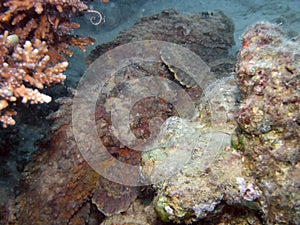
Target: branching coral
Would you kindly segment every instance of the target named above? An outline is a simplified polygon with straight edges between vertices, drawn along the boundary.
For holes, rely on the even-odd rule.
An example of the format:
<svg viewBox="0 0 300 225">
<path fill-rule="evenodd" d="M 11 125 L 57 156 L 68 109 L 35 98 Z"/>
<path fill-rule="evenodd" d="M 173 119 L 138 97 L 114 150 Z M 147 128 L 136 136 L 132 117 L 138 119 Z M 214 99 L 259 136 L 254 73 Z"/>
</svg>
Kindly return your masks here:
<svg viewBox="0 0 300 225">
<path fill-rule="evenodd" d="M 66 69 L 68 64 L 62 53 L 70 57 L 72 53 L 68 46 L 78 46 L 83 52 L 86 46 L 94 42 L 93 38 L 86 38 L 72 35 L 72 31 L 80 27 L 80 25 L 70 21 L 71 17 L 76 16 L 76 13 L 89 9 L 81 0 L 4 0 L 0 5 L 0 45 L 0 119 L 4 127 L 15 124 L 15 120 L 11 117 L 17 113 L 11 108 L 12 104 L 20 99 L 24 103 L 28 102 L 32 104 L 47 103 L 51 101 L 51 97 L 41 93 L 38 89 L 43 89 L 46 84 L 48 86 L 54 83 L 61 83 L 66 77 L 63 73 Z"/>
</svg>

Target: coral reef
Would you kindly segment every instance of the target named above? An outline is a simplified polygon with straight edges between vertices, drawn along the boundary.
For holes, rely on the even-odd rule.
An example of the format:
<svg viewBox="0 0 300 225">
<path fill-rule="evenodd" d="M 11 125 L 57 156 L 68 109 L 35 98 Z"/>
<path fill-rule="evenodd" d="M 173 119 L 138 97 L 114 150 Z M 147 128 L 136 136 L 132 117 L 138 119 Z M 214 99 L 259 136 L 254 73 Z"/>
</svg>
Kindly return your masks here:
<svg viewBox="0 0 300 225">
<path fill-rule="evenodd" d="M 8 221 L 13 224 L 24 224 L 43 223 L 43 221 L 54 221 L 58 224 L 84 224 L 84 221 L 89 221 L 89 224 L 99 224 L 102 217 L 125 211 L 131 202 L 135 200 L 138 192 L 137 188 L 115 184 L 103 178 L 91 168 L 82 156 L 78 149 L 74 138 L 71 124 L 72 98 L 63 98 L 58 100 L 62 104 L 61 109 L 47 118 L 51 119 L 55 119 L 51 134 L 41 143 L 39 152 L 32 156 L 33 160 L 25 167 L 23 174 L 23 180 L 20 186 L 22 190 L 16 198 L 15 204 L 11 205 L 9 210 Z M 125 160 L 129 163 L 133 163 L 138 160 L 139 155 L 129 155 L 130 151 L 125 148 L 120 148 L 109 135 L 103 135 L 107 131 L 105 124 L 109 124 L 109 119 L 99 104 L 96 111 L 97 125 L 103 128 L 100 134 L 103 138 L 103 143 L 111 147 L 110 152 L 116 156 L 120 160 Z"/>
<path fill-rule="evenodd" d="M 196 88 L 190 77 L 174 68 L 168 58 L 178 53 L 171 51 L 161 52 L 161 62 L 150 62 L 139 65 L 135 64 L 123 68 L 114 74 L 108 85 L 114 86 L 110 93 L 103 93 L 99 97 L 95 110 L 95 119 L 99 137 L 109 153 L 119 160 L 132 165 L 140 165 L 144 177 L 151 179 L 156 192 L 153 201 L 147 204 L 144 198 L 137 199 L 141 192 L 138 188 L 115 184 L 103 178 L 92 169 L 81 156 L 72 133 L 71 118 L 72 99 L 66 98 L 61 100 L 62 106 L 59 111 L 50 116 L 56 120 L 51 134 L 41 147 L 41 151 L 33 156 L 32 162 L 26 166 L 22 183 L 15 204 L 10 204 L 10 209 L 5 216 L 6 223 L 21 224 L 43 223 L 48 220 L 58 224 L 150 224 L 193 223 L 201 225 L 212 224 L 299 224 L 300 178 L 300 151 L 299 147 L 300 131 L 300 90 L 299 70 L 300 65 L 299 40 L 287 40 L 279 26 L 267 23 L 259 23 L 250 27 L 242 37 L 243 43 L 238 55 L 238 62 L 235 69 L 235 82 L 232 76 L 220 79 L 206 86 L 204 90 Z M 99 46 L 94 50 L 87 60 L 89 64 L 102 54 L 115 47 L 131 41 L 149 39 L 165 40 L 181 44 L 199 54 L 220 75 L 229 74 L 228 65 L 233 62 L 225 58 L 233 41 L 233 27 L 231 21 L 220 12 L 185 15 L 169 10 L 142 20 L 122 34 L 113 42 Z M 193 120 L 179 118 L 176 111 L 162 99 L 148 98 L 141 100 L 131 109 L 132 121 L 130 128 L 138 139 L 146 139 L 150 136 L 149 125 L 151 118 L 160 117 L 164 122 L 153 145 L 153 150 L 142 154 L 122 145 L 111 131 L 110 107 L 122 89 L 122 81 L 146 76 L 158 76 L 170 79 L 177 83 L 194 99 L 199 99 Z M 54 82 L 61 82 L 63 78 L 62 71 L 58 65 L 63 66 L 65 61 L 60 59 L 51 61 L 50 46 L 43 38 L 31 39 L 27 41 L 20 39 L 20 34 L 3 32 L 1 49 L 9 54 L 9 58 L 1 58 L 4 72 L 6 66 L 24 64 L 31 75 L 35 70 L 46 75 L 24 76 L 25 82 L 37 88 L 41 88 Z M 44 95 L 32 96 L 20 96 L 16 92 L 2 91 L 8 97 L 1 100 L 1 110 L 6 109 L 10 97 L 21 97 L 24 102 L 39 103 L 50 99 Z M 30 7 L 35 15 L 42 15 L 46 10 L 40 10 L 39 4 Z M 69 35 L 58 32 L 57 38 L 63 43 Z M 7 110 L 7 125 L 14 112 Z M 37 65 L 33 66 L 26 55 L 30 54 Z M 6 3 L 8 12 L 18 9 Z M 184 62 L 186 56 L 182 54 L 175 60 Z M 53 8 L 59 12 L 64 8 L 65 4 Z M 39 51 L 50 56 L 45 59 L 39 55 Z M 55 22 L 50 18 L 50 27 L 55 28 Z M 73 13 L 72 6 L 68 5 L 69 13 Z M 11 18 L 8 13 L 2 18 Z M 51 80 L 47 71 L 52 71 Z M 88 96 L 84 96 L 82 101 L 87 101 Z M 51 63 L 44 66 L 44 60 Z M 166 36 L 166 30 L 172 34 Z M 56 47 L 56 53 L 61 51 Z"/>
<path fill-rule="evenodd" d="M 162 130 L 161 140 L 168 145 L 158 146 L 152 151 L 143 154 L 142 161 L 145 173 L 151 173 L 158 177 L 165 174 L 166 168 L 160 167 L 161 163 L 169 158 L 173 161 L 172 155 L 185 151 L 191 155 L 191 159 L 171 178 L 156 184 L 157 194 L 154 200 L 154 205 L 157 212 L 163 220 L 188 223 L 196 221 L 200 224 L 275 224 L 300 224 L 300 210 L 299 206 L 300 196 L 300 171 L 299 167 L 300 155 L 299 137 L 300 133 L 300 120 L 299 39 L 291 40 L 286 39 L 280 27 L 269 23 L 259 23 L 250 27 L 242 37 L 243 44 L 238 56 L 238 62 L 235 69 L 235 77 L 240 93 L 236 90 L 226 91 L 224 87 L 237 86 L 233 83 L 214 83 L 204 91 L 204 97 L 200 98 L 199 111 L 195 114 L 194 123 L 178 120 L 176 126 L 170 126 Z M 235 206 L 246 213 L 238 215 L 234 212 Z M 223 147 L 219 145 L 222 138 L 219 134 L 223 134 Z M 211 136 L 204 136 L 207 131 L 213 132 Z M 170 123 L 175 117 L 170 117 L 165 123 Z M 225 134 L 232 134 L 231 143 L 229 138 Z M 190 127 L 189 132 L 184 131 L 186 127 Z M 224 133 L 220 132 L 220 128 L 225 128 Z M 237 109 L 237 102 L 241 103 Z M 171 139 L 169 133 L 173 134 Z"/>
<path fill-rule="evenodd" d="M 243 156 L 238 152 L 231 149 L 231 136 L 237 126 L 233 115 L 237 109 L 236 97 L 239 93 L 232 76 L 215 82 L 205 89 L 203 97 L 192 121 L 188 121 L 174 117 L 169 118 L 162 127 L 157 147 L 152 151 L 147 152 L 142 155 L 142 165 L 144 173 L 152 173 L 153 182 L 165 175 L 164 181 L 156 183 L 157 195 L 154 199 L 154 208 L 163 221 L 169 221 L 188 224 L 196 221 L 200 224 L 220 220 L 229 224 L 233 218 L 241 224 L 247 224 L 251 221 L 260 224 L 252 209 L 260 210 L 257 201 L 261 196 L 261 192 L 257 186 L 255 180 L 249 174 L 243 163 Z M 238 207 L 245 212 L 240 215 L 227 211 L 229 206 Z M 167 170 L 172 170 L 173 175 L 169 180 L 167 176 Z M 228 214 L 228 219 L 220 219 L 224 213 Z M 169 165 L 168 169 L 161 165 Z M 181 161 L 184 157 L 186 162 Z M 178 169 L 174 173 L 174 168 Z"/>
<path fill-rule="evenodd" d="M 141 218 L 134 222 L 132 216 L 136 210 L 140 212 L 144 205 L 140 205 L 133 209 L 128 205 L 136 200 L 139 189 L 112 184 L 102 178 L 89 167 L 82 157 L 77 147 L 72 133 L 71 116 L 72 99 L 65 98 L 60 100 L 61 106 L 59 111 L 48 117 L 55 120 L 52 131 L 41 147 L 41 152 L 34 155 L 31 163 L 26 166 L 24 173 L 24 178 L 18 192 L 15 204 L 11 205 L 9 217 L 13 224 L 24 224 L 43 223 L 47 220 L 57 224 L 82 224 L 82 218 L 91 225 L 93 218 L 101 218 L 104 214 L 108 216 L 125 211 L 124 217 L 118 214 L 119 218 L 107 218 L 107 222 L 121 223 L 122 218 L 126 223 L 147 224 L 159 218 Z M 109 106 L 118 95 L 123 82 L 132 79 L 150 76 L 158 76 L 170 79 L 177 82 L 167 66 L 167 62 L 160 61 L 155 63 L 133 64 L 126 67 L 117 72 L 111 80 L 111 84 L 115 87 L 111 92 L 99 96 L 95 111 L 95 119 L 99 137 L 109 153 L 117 159 L 132 165 L 140 165 L 140 152 L 132 150 L 123 146 L 112 133 Z M 182 14 L 173 11 L 158 14 L 142 21 L 128 30 L 138 36 L 138 30 L 147 30 L 141 38 L 147 39 L 149 34 L 157 33 L 157 39 L 164 39 L 165 32 L 162 26 L 154 26 L 154 22 L 159 25 L 161 20 L 168 23 L 171 31 L 173 23 L 179 23 L 187 17 L 186 24 L 199 27 L 209 30 L 214 36 L 222 38 L 227 37 L 229 41 L 225 43 L 220 40 L 211 40 L 210 45 L 205 46 L 208 61 L 212 62 L 217 55 L 213 49 L 209 49 L 211 44 L 221 49 L 218 58 L 225 58 L 229 48 L 233 42 L 233 34 L 221 28 L 233 26 L 231 21 L 221 13 L 215 12 L 215 17 L 207 18 L 202 18 L 201 14 Z M 141 139 L 149 137 L 149 120 L 158 117 L 164 120 L 176 114 L 176 110 L 163 99 L 153 98 L 144 98 L 132 108 L 131 114 L 133 118 L 131 128 L 135 135 Z M 201 39 L 204 34 L 195 32 L 192 37 L 185 35 L 179 27 L 177 33 L 167 38 L 172 42 L 172 37 L 176 43 L 185 43 L 190 38 L 196 41 Z M 120 44 L 120 40 L 127 40 L 128 31 L 125 32 L 114 42 L 97 47 L 93 54 L 100 54 Z M 202 90 L 198 88 L 188 88 L 183 85 L 182 92 L 187 91 L 193 99 L 197 99 L 201 96 Z M 201 46 L 194 43 L 193 49 L 201 52 Z M 156 217 L 153 208 L 148 208 L 151 216 Z M 84 96 L 82 102 L 87 101 L 90 96 Z M 167 224 L 160 220 L 158 224 Z M 218 68 L 222 71 L 222 63 Z M 194 16 L 200 20 L 193 20 Z M 125 220 L 125 216 L 132 217 Z M 99 220 L 93 224 L 100 224 Z M 149 32 L 153 29 L 158 32 Z M 220 28 L 215 32 L 216 27 Z M 192 48 L 192 44 L 187 46 Z M 125 210 L 130 207 L 128 212 Z"/>
<path fill-rule="evenodd" d="M 300 209 L 299 205 L 300 199 L 300 121 L 300 55 L 299 40 L 288 40 L 279 26 L 268 23 L 259 23 L 250 27 L 242 36 L 243 46 L 239 52 L 235 75 L 236 80 L 242 93 L 242 100 L 237 117 L 239 128 L 237 135 L 233 140 L 236 147 L 242 151 L 248 160 L 248 167 L 263 193 L 264 198 L 260 200 L 264 213 L 265 219 L 268 224 L 300 224 Z"/>
<path fill-rule="evenodd" d="M 79 28 L 79 24 L 71 22 L 70 18 L 80 12 L 88 9 L 86 5 L 80 0 L 65 1 L 61 0 L 49 0 L 45 1 L 31 0 L 5 0 L 1 2 L 0 15 L 0 47 L 0 71 L 1 75 L 0 86 L 0 119 L 4 127 L 15 124 L 15 120 L 12 117 L 17 113 L 13 108 L 16 103 L 20 99 L 23 104 L 29 102 L 32 104 L 43 103 L 47 103 L 51 101 L 51 97 L 41 93 L 38 89 L 41 89 L 54 83 L 60 83 L 66 78 L 63 73 L 66 69 L 68 64 L 62 53 L 68 56 L 73 56 L 69 46 L 77 46 L 84 51 L 86 46 L 92 44 L 94 40 L 91 38 L 86 38 L 71 35 L 73 30 Z"/>
</svg>

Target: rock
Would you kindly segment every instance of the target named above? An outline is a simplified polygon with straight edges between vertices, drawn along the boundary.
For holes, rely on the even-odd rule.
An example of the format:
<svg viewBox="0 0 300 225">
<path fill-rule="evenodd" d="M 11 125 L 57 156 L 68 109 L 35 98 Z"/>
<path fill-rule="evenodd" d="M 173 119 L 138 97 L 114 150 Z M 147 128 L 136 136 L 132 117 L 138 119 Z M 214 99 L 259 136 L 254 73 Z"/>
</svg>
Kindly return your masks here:
<svg viewBox="0 0 300 225">
<path fill-rule="evenodd" d="M 158 40 L 165 41 L 181 45 L 196 53 L 198 55 L 206 62 L 219 77 L 232 71 L 234 64 L 234 58 L 228 56 L 229 49 L 235 44 L 233 35 L 234 27 L 232 20 L 225 16 L 221 11 L 215 12 L 202 12 L 190 14 L 186 14 L 180 13 L 174 10 L 167 10 L 149 17 L 143 18 L 130 28 L 121 33 L 114 41 L 98 46 L 93 50 L 87 58 L 86 63 L 90 64 L 101 55 L 113 48 L 119 45 L 134 41 L 149 40 Z"/>
<path fill-rule="evenodd" d="M 243 46 L 239 52 L 235 75 L 239 88 L 242 92 L 242 100 L 237 117 L 239 128 L 236 136 L 233 140 L 234 145 L 243 152 L 248 161 L 248 166 L 264 197 L 259 200 L 264 212 L 264 219 L 269 224 L 300 224 L 300 218 L 300 141 L 300 63 L 300 54 L 299 41 L 288 40 L 279 26 L 268 23 L 259 23 L 250 27 L 242 36 Z"/>
<path fill-rule="evenodd" d="M 254 219 L 258 223 L 259 219 L 254 216 L 253 209 L 260 210 L 257 200 L 261 197 L 261 192 L 257 186 L 255 180 L 250 176 L 243 163 L 243 156 L 230 148 L 232 135 L 236 127 L 236 123 L 232 115 L 237 108 L 235 104 L 238 92 L 232 77 L 212 83 L 205 91 L 193 120 L 189 121 L 174 117 L 169 118 L 162 127 L 158 140 L 157 147 L 153 146 L 153 150 L 142 154 L 142 165 L 145 176 L 150 177 L 157 187 L 157 195 L 154 200 L 155 209 L 162 220 L 188 224 L 200 220 L 211 221 L 225 213 L 229 206 L 242 208 L 245 212 L 241 217 L 230 215 L 235 219 L 239 218 L 240 224 L 247 224 L 247 221 Z"/>
<path fill-rule="evenodd" d="M 188 121 L 176 119 L 177 123 L 171 123 L 174 117 L 169 118 L 165 123 L 165 127 L 159 136 L 165 145 L 159 145 L 152 151 L 143 154 L 144 173 L 152 175 L 153 179 L 160 176 L 169 175 L 167 168 L 162 162 L 175 162 L 181 157 L 180 152 L 186 152 L 181 155 L 190 154 L 191 158 L 171 176 L 156 184 L 157 192 L 154 202 L 156 211 L 164 221 L 172 221 L 180 223 L 189 223 L 197 221 L 201 224 L 300 224 L 300 210 L 299 206 L 300 196 L 300 146 L 299 142 L 300 128 L 300 86 L 299 71 L 300 67 L 299 52 L 299 40 L 289 40 L 284 37 L 284 33 L 278 26 L 267 23 L 259 23 L 250 27 L 242 37 L 243 45 L 239 53 L 239 59 L 235 71 L 235 77 L 240 93 L 235 89 L 234 83 L 217 81 L 204 90 L 204 95 L 201 99 L 193 121 Z M 245 213 L 237 215 L 233 212 L 236 206 Z M 232 134 L 231 143 L 226 134 Z M 210 132 L 211 136 L 204 136 Z M 171 126 L 167 123 L 176 125 Z"/>
<path fill-rule="evenodd" d="M 49 140 L 49 142 L 41 147 L 40 152 L 35 155 L 31 163 L 26 166 L 23 175 L 23 180 L 20 186 L 19 193 L 16 199 L 16 205 L 12 210 L 15 216 L 13 224 L 23 224 L 46 223 L 50 221 L 56 221 L 52 224 L 67 224 L 79 212 L 81 208 L 90 204 L 87 201 L 96 189 L 99 176 L 96 172 L 92 170 L 84 160 L 77 148 L 76 143 L 72 135 L 72 131 L 70 126 L 64 124 Z"/>
<path fill-rule="evenodd" d="M 27 165 L 23 174 L 23 180 L 16 198 L 16 203 L 10 210 L 11 214 L 10 218 L 13 224 L 33 224 L 38 223 L 42 224 L 51 221 L 55 224 L 82 224 L 82 221 L 91 221 L 95 224 L 100 223 L 103 215 L 110 216 L 127 210 L 137 197 L 139 189 L 110 183 L 93 170 L 85 160 L 78 148 L 77 143 L 73 135 L 72 116 L 72 99 L 66 98 L 60 101 L 63 105 L 58 112 L 49 117 L 56 120 L 52 130 L 46 140 L 41 141 L 40 151 L 32 157 L 31 162 Z M 93 51 L 88 59 L 89 64 L 100 55 L 115 47 L 130 41 L 149 39 L 162 40 L 180 44 L 200 55 L 204 60 L 215 65 L 215 69 L 219 71 L 228 71 L 222 69 L 222 62 L 228 63 L 227 55 L 230 47 L 234 44 L 233 37 L 233 22 L 221 12 L 190 14 L 181 14 L 171 10 L 140 20 L 134 27 L 123 32 L 114 42 L 99 46 Z M 109 153 L 117 160 L 135 166 L 139 166 L 141 153 L 123 145 L 114 135 L 111 129 L 110 111 L 114 101 L 119 95 L 122 89 L 126 91 L 122 82 L 145 77 L 163 77 L 177 83 L 181 90 L 177 95 L 187 92 L 194 101 L 201 96 L 203 87 L 187 87 L 185 79 L 181 76 L 177 80 L 174 74 L 168 66 L 168 61 L 162 61 L 151 62 L 141 65 L 133 64 L 115 73 L 108 85 L 115 86 L 109 93 L 100 94 L 95 109 L 95 124 L 99 137 Z M 136 104 L 132 110 L 133 120 L 130 128 L 137 138 L 143 139 L 152 136 L 149 132 L 150 119 L 158 117 L 164 121 L 173 116 L 178 114 L 166 100 L 153 97 L 144 99 Z M 231 139 L 226 129 L 216 133 L 221 137 L 226 137 L 227 145 Z M 81 99 L 82 103 L 88 101 L 89 95 Z M 111 166 L 107 164 L 107 172 Z M 150 219 L 144 220 L 140 221 L 153 221 Z M 180 121 L 178 125 L 185 123 Z M 96 140 L 90 140 L 92 144 Z M 85 138 L 89 140 L 88 134 Z M 231 132 L 232 127 L 228 127 Z"/>
<path fill-rule="evenodd" d="M 113 224 L 126 225 L 153 225 L 151 224 L 161 225 L 165 224 L 165 223 L 159 220 L 156 215 L 153 205 L 146 202 L 144 202 L 139 199 L 138 199 L 133 202 L 129 208 L 125 213 L 121 214 L 114 215 L 110 217 L 108 217 L 100 224 L 103 225 L 109 225 Z"/>
</svg>

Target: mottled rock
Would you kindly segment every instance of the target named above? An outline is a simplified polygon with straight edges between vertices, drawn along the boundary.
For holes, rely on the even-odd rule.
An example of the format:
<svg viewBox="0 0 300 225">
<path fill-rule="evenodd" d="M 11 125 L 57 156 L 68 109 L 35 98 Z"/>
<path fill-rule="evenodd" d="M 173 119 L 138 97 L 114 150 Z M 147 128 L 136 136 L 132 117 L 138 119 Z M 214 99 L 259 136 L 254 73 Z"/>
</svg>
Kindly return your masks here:
<svg viewBox="0 0 300 225">
<path fill-rule="evenodd" d="M 137 198 L 138 194 L 138 188 L 136 187 L 126 186 L 121 184 L 115 183 L 105 179 L 100 179 L 96 190 L 93 195 L 92 200 L 93 203 L 97 206 L 98 210 L 102 212 L 105 216 L 110 216 L 116 214 L 118 214 L 127 210 L 128 209 L 130 204 Z"/>
<path fill-rule="evenodd" d="M 171 221 L 179 223 L 189 223 L 201 220 L 202 222 L 211 221 L 226 213 L 228 206 L 234 207 L 239 206 L 243 210 L 247 209 L 248 213 L 235 217 L 242 224 L 246 224 L 251 220 L 258 222 L 258 218 L 256 218 L 251 210 L 255 210 L 259 211 L 260 207 L 257 202 L 261 195 L 261 192 L 257 186 L 255 180 L 249 174 L 244 166 L 243 160 L 243 156 L 230 148 L 231 144 L 231 135 L 237 126 L 233 116 L 236 109 L 236 100 L 239 93 L 232 77 L 221 80 L 218 80 L 205 89 L 204 94 L 197 109 L 193 120 L 189 121 L 174 117 L 169 118 L 163 125 L 158 140 L 157 147 L 150 151 L 143 154 L 142 159 L 143 172 L 147 176 L 151 177 L 153 182 L 158 181 L 160 177 L 163 182 L 156 182 L 157 194 L 154 200 L 154 205 L 156 211 L 163 221 Z"/>
<path fill-rule="evenodd" d="M 32 161 L 27 165 L 23 174 L 23 180 L 20 186 L 15 205 L 11 205 L 11 221 L 15 224 L 27 224 L 46 223 L 53 221 L 51 224 L 82 224 L 87 221 L 94 220 L 94 224 L 99 224 L 103 215 L 110 215 L 125 211 L 129 207 L 130 203 L 136 199 L 138 193 L 138 189 L 134 187 L 128 187 L 110 182 L 102 177 L 89 166 L 78 149 L 76 142 L 74 138 L 71 123 L 71 107 L 72 99 L 68 98 L 64 98 L 59 101 L 63 104 L 60 111 L 53 114 L 50 118 L 57 118 L 56 122 L 53 126 L 52 134 L 40 145 L 40 151 L 32 157 Z M 112 141 L 108 143 L 112 146 L 111 152 L 115 151 L 117 158 L 125 160 L 129 163 L 137 160 L 135 155 L 130 155 L 130 151 L 117 145 Z M 104 121 L 103 112 L 99 106 L 96 114 L 98 127 Z M 97 209 L 91 210 L 95 205 Z"/>
<path fill-rule="evenodd" d="M 23 181 L 20 187 L 19 195 L 17 197 L 15 207 L 13 211 L 16 216 L 14 224 L 23 224 L 46 223 L 53 220 L 53 224 L 68 224 L 70 221 L 80 210 L 86 203 L 96 189 L 99 176 L 96 172 L 92 170 L 82 157 L 77 148 L 76 143 L 73 137 L 71 127 L 65 124 L 51 137 L 48 143 L 41 147 L 41 151 L 35 155 L 33 161 L 27 165 L 23 174 Z"/>
<path fill-rule="evenodd" d="M 259 23 L 250 27 L 242 36 L 243 46 L 239 52 L 235 75 L 238 85 L 243 97 L 237 116 L 239 127 L 237 134 L 233 139 L 234 145 L 243 152 L 248 162 L 249 169 L 255 178 L 264 198 L 260 199 L 264 214 L 265 221 L 269 224 L 300 224 L 300 218 L 300 151 L 300 76 L 300 56 L 299 41 L 288 40 L 279 26 L 268 23 Z"/>
<path fill-rule="evenodd" d="M 98 46 L 92 51 L 86 60 L 87 64 L 90 64 L 101 55 L 107 52 L 107 50 L 111 49 L 119 45 L 134 41 L 149 40 L 160 40 L 175 43 L 187 48 L 198 55 L 210 66 L 217 76 L 221 76 L 231 71 L 234 65 L 234 59 L 228 56 L 229 48 L 235 44 L 233 35 L 234 27 L 232 20 L 226 16 L 220 11 L 208 13 L 206 12 L 187 14 L 180 13 L 174 10 L 166 10 L 162 12 L 149 17 L 143 18 L 130 28 L 121 33 L 114 41 Z"/>
<path fill-rule="evenodd" d="M 71 122 L 72 112 L 72 99 L 67 98 L 60 101 L 64 104 L 61 110 L 49 117 L 56 120 L 51 133 L 47 139 L 43 141 L 39 152 L 32 157 L 32 161 L 27 165 L 23 175 L 24 177 L 18 193 L 16 203 L 11 209 L 10 221 L 14 224 L 44 224 L 50 222 L 54 224 L 82 224 L 84 220 L 94 224 L 100 223 L 101 212 L 107 216 L 126 211 L 130 204 L 137 197 L 138 189 L 110 183 L 105 180 L 89 166 L 80 153 L 73 135 Z M 89 64 L 100 55 L 121 44 L 136 40 L 153 39 L 167 41 L 180 44 L 197 53 L 205 60 L 213 65 L 215 70 L 223 71 L 223 60 L 228 66 L 228 59 L 224 59 L 227 55 L 230 47 L 234 44 L 233 39 L 233 22 L 221 12 L 190 14 L 180 14 L 172 10 L 168 10 L 156 15 L 143 19 L 132 28 L 125 31 L 113 42 L 97 47 L 88 59 Z M 109 107 L 114 98 L 119 95 L 123 87 L 122 81 L 149 76 L 158 76 L 175 81 L 183 82 L 182 89 L 178 96 L 187 91 L 193 100 L 198 99 L 201 95 L 203 90 L 198 87 L 187 87 L 187 81 L 182 77 L 177 79 L 168 66 L 168 61 L 162 62 L 151 62 L 141 65 L 133 64 L 117 72 L 109 85 L 115 85 L 111 92 L 100 95 L 95 108 L 95 119 L 99 137 L 109 153 L 116 159 L 132 165 L 140 165 L 140 153 L 122 145 L 112 133 Z M 151 118 L 160 117 L 163 121 L 178 113 L 164 99 L 150 98 L 145 98 L 132 109 L 133 120 L 130 127 L 136 136 L 141 139 L 149 137 L 149 122 Z M 226 138 L 228 146 L 232 126 L 225 125 L 225 129 L 218 129 L 217 133 L 220 138 Z M 142 219 L 146 224 L 151 222 L 153 218 Z M 200 148 L 197 154 L 202 154 L 201 145 L 194 144 Z M 82 101 L 86 101 L 90 96 L 85 96 Z M 133 219 L 125 221 L 134 223 Z M 215 105 L 219 105 L 219 101 L 215 101 Z M 184 142 L 182 134 L 180 141 Z M 212 129 L 207 128 L 208 134 Z M 220 147 L 217 142 L 212 143 Z M 195 121 L 202 116 L 198 116 Z M 184 124 L 180 122 L 176 125 Z"/>
<path fill-rule="evenodd" d="M 125 213 L 121 214 L 114 215 L 105 219 L 101 224 L 102 225 L 110 225 L 114 224 L 123 225 L 154 225 L 152 224 L 161 225 L 166 224 L 158 219 L 154 209 L 153 205 L 142 201 L 140 199 L 136 199 Z"/>
<path fill-rule="evenodd" d="M 165 168 L 159 172 L 160 164 L 170 155 L 174 154 L 174 148 L 179 152 L 184 150 L 191 155 L 191 159 L 170 178 L 156 185 L 157 189 L 157 195 L 154 200 L 155 208 L 162 220 L 189 223 L 195 221 L 200 224 L 210 223 L 217 224 L 216 220 L 222 221 L 225 215 L 232 219 L 223 221 L 227 224 L 299 224 L 300 180 L 300 150 L 299 146 L 300 124 L 300 119 L 299 40 L 286 40 L 282 30 L 278 26 L 267 23 L 260 23 L 250 27 L 242 37 L 243 45 L 239 53 L 239 60 L 235 70 L 235 78 L 241 92 L 239 96 L 237 91 L 231 92 L 233 97 L 228 97 L 230 92 L 222 90 L 229 85 L 220 84 L 220 80 L 210 85 L 204 92 L 192 123 L 185 121 L 178 121 L 176 126 L 165 129 L 160 137 L 169 145 L 159 146 L 152 152 L 143 154 L 145 172 L 151 172 L 157 176 L 164 175 Z M 233 210 L 236 206 L 247 212 L 242 215 L 228 214 L 228 209 Z M 205 136 L 208 127 L 212 134 L 210 139 Z M 169 135 L 169 131 L 173 134 L 181 134 L 179 139 Z M 226 137 L 226 133 L 233 134 L 231 141 Z M 218 144 L 222 138 L 219 134 L 223 134 L 223 145 Z M 186 132 L 184 127 L 189 127 L 190 132 Z M 237 111 L 238 102 L 241 102 Z M 210 152 L 209 158 L 205 155 Z M 231 132 L 237 127 L 236 132 Z"/>
</svg>

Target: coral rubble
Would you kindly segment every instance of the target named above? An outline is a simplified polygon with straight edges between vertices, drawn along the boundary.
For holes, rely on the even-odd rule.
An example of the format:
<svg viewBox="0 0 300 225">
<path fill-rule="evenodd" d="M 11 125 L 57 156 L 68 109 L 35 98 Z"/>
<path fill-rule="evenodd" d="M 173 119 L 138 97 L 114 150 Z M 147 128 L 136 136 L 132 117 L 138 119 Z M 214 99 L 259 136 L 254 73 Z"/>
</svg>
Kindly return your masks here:
<svg viewBox="0 0 300 225">
<path fill-rule="evenodd" d="M 33 0 L 5 0 L 0 3 L 0 40 L 0 71 L 1 75 L 0 79 L 0 119 L 4 127 L 15 124 L 15 120 L 11 117 L 17 113 L 13 108 L 14 104 L 20 99 L 24 103 L 29 102 L 33 104 L 42 103 L 47 103 L 51 101 L 51 97 L 41 93 L 38 89 L 43 89 L 46 84 L 48 86 L 54 83 L 60 83 L 66 78 L 63 73 L 66 69 L 68 64 L 62 54 L 69 56 L 73 56 L 69 46 L 78 46 L 81 50 L 85 50 L 85 46 L 93 43 L 93 39 L 72 35 L 73 30 L 79 28 L 79 24 L 71 22 L 70 18 L 80 12 L 88 9 L 86 5 L 80 0 L 63 1 L 64 0 L 49 0 L 45 1 Z"/>
<path fill-rule="evenodd" d="M 248 29 L 242 37 L 243 46 L 239 52 L 235 75 L 236 80 L 242 93 L 242 100 L 237 117 L 237 121 L 239 125 L 237 136 L 233 139 L 238 149 L 242 150 L 248 161 L 248 166 L 262 191 L 264 198 L 260 200 L 264 212 L 265 220 L 270 224 L 300 224 L 300 209 L 299 205 L 300 199 L 300 93 L 300 55 L 299 40 L 288 40 L 279 26 L 268 23 L 258 23 Z"/>
</svg>

